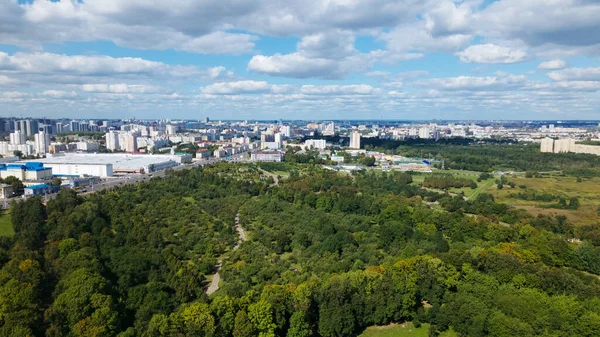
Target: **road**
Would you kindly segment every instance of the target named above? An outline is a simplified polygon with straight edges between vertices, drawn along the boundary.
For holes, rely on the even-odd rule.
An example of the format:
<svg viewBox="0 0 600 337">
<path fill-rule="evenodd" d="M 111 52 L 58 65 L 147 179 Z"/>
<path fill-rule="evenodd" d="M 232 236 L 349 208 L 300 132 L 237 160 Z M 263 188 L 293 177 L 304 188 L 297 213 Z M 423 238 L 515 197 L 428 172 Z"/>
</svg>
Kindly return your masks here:
<svg viewBox="0 0 600 337">
<path fill-rule="evenodd" d="M 79 195 L 85 195 L 100 191 L 107 189 L 118 187 L 123 185 L 132 184 L 151 179 L 153 177 L 165 177 L 167 172 L 163 170 L 146 174 L 132 174 L 121 177 L 107 178 L 96 184 L 84 188 L 85 192 L 80 192 Z M 218 158 L 212 157 L 194 162 L 189 164 L 185 164 L 171 168 L 177 172 L 178 170 L 189 169 L 197 167 L 201 167 L 219 162 L 227 161 L 232 162 L 243 162 L 245 153 L 241 153 L 230 156 L 229 158 Z M 22 198 L 14 197 L 13 198 L 0 200 L 0 208 L 8 208 L 11 201 L 18 201 L 23 200 Z M 43 196 L 45 202 L 56 198 L 57 193 L 49 194 Z"/>
<path fill-rule="evenodd" d="M 216 265 L 215 264 L 216 271 L 209 286 L 206 291 L 206 295 L 210 295 L 215 292 L 219 289 L 219 283 L 221 278 L 220 276 L 220 272 L 222 265 L 222 258 L 219 258 Z M 236 244 L 232 250 L 236 250 L 240 247 L 241 243 L 247 241 L 247 237 L 244 229 L 240 226 L 239 221 L 239 213 L 237 213 L 235 219 L 235 227 L 238 234 L 238 239 Z"/>
</svg>

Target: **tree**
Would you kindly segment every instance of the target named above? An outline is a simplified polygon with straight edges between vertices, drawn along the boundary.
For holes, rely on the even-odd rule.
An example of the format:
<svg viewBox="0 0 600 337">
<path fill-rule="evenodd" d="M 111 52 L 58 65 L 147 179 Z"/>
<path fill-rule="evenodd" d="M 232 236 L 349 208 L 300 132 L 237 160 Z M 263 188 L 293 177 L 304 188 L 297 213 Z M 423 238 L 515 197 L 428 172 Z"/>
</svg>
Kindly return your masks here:
<svg viewBox="0 0 600 337">
<path fill-rule="evenodd" d="M 171 320 L 177 330 L 181 331 L 184 335 L 191 336 L 210 336 L 214 333 L 216 328 L 215 324 L 215 320 L 210 311 L 208 304 L 199 302 L 196 302 L 186 305 L 177 313 L 171 315 Z"/>
</svg>

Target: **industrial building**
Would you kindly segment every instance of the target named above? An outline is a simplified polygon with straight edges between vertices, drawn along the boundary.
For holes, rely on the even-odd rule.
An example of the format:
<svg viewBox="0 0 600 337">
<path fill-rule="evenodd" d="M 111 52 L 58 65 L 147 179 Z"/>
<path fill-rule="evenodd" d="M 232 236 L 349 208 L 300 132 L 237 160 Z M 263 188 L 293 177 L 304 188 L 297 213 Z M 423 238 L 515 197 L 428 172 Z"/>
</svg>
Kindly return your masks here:
<svg viewBox="0 0 600 337">
<path fill-rule="evenodd" d="M 54 175 L 63 176 L 87 176 L 110 177 L 116 174 L 139 173 L 148 173 L 158 171 L 177 166 L 185 162 L 191 162 L 191 155 L 187 154 L 183 155 L 148 155 L 124 154 L 67 153 L 59 153 L 61 154 L 48 155 L 46 159 L 35 160 L 51 168 Z"/>
<path fill-rule="evenodd" d="M 29 162 L 20 164 L 16 163 L 4 164 L 0 164 L 0 177 L 4 179 L 8 177 L 15 177 L 22 181 L 30 181 L 47 180 L 52 178 L 53 171 L 52 171 L 51 167 L 45 167 L 42 163 L 38 162 Z"/>
<path fill-rule="evenodd" d="M 25 187 L 24 192 L 24 196 L 26 197 L 30 197 L 49 194 L 58 192 L 60 190 L 60 186 L 55 186 L 44 184 L 37 184 L 39 185 L 34 185 Z"/>
</svg>

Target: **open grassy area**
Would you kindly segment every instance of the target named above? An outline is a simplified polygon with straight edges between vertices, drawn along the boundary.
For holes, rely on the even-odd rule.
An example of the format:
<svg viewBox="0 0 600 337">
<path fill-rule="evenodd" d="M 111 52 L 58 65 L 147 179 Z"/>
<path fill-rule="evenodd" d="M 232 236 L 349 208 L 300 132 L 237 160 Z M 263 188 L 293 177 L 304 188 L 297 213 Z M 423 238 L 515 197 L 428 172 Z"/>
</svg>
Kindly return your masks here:
<svg viewBox="0 0 600 337">
<path fill-rule="evenodd" d="M 415 328 L 411 322 L 401 324 L 393 324 L 386 326 L 375 326 L 367 328 L 359 337 L 428 337 L 429 324 L 424 324 L 419 328 Z M 447 331 L 439 335 L 442 337 L 454 337 L 457 335 L 452 331 Z"/>
<path fill-rule="evenodd" d="M 190 203 L 195 203 L 195 199 L 192 197 L 183 197 L 183 200 Z"/>
<path fill-rule="evenodd" d="M 503 190 L 498 190 L 495 184 L 488 189 L 488 193 L 493 193 L 497 201 L 513 205 L 513 206 L 525 209 L 533 214 L 554 214 L 565 215 L 572 222 L 576 225 L 597 224 L 600 222 L 600 218 L 597 211 L 600 206 L 600 178 L 585 178 L 579 183 L 576 177 L 553 175 L 551 176 L 536 178 L 526 178 L 523 176 L 514 176 L 509 178 L 509 181 L 513 182 L 518 186 L 513 189 L 506 186 Z M 562 195 L 568 198 L 573 197 L 579 198 L 580 204 L 580 208 L 576 210 L 565 210 L 540 207 L 545 204 L 541 202 L 516 199 L 508 196 L 511 193 L 519 193 L 521 184 L 530 189 L 540 192 L 544 192 L 558 195 Z"/>
<path fill-rule="evenodd" d="M 507 176 L 509 181 L 516 183 L 513 189 L 507 183 L 502 190 L 497 189 L 495 181 L 499 176 L 477 183 L 478 187 L 474 190 L 468 187 L 462 188 L 452 188 L 447 191 L 457 194 L 463 192 L 468 199 L 472 200 L 482 193 L 489 193 L 494 195 L 496 201 L 524 209 L 534 215 L 541 214 L 565 215 L 574 225 L 600 224 L 600 218 L 598 211 L 600 204 L 600 178 L 584 178 L 579 183 L 576 177 L 568 176 L 562 176 L 556 172 L 551 174 L 547 174 L 537 178 L 526 178 L 524 174 Z M 508 197 L 512 193 L 517 193 L 525 190 L 518 186 L 524 186 L 528 189 L 541 193 L 546 193 L 563 196 L 567 199 L 574 197 L 579 198 L 580 208 L 576 210 L 568 210 L 542 207 L 551 204 L 538 201 L 524 200 Z M 450 173 L 459 178 L 467 178 L 476 181 L 481 173 L 470 171 L 448 170 L 442 172 Z M 421 184 L 427 175 L 413 175 L 413 185 Z"/>
<path fill-rule="evenodd" d="M 0 210 L 0 236 L 13 236 L 14 232 L 11 220 L 10 212 L 6 210 L 2 210 L 1 212 Z"/>
</svg>

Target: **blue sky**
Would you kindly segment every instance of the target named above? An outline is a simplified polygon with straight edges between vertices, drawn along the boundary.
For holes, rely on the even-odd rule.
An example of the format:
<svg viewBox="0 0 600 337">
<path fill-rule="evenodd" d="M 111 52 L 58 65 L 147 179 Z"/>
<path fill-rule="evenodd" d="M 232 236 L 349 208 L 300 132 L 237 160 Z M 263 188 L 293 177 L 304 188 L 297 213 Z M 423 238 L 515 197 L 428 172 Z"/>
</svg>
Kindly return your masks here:
<svg viewBox="0 0 600 337">
<path fill-rule="evenodd" d="M 300 1 L 190 0 L 158 1 L 136 0 L 32 1 L 0 0 L 0 116 L 104 118 L 134 117 L 140 118 L 285 119 L 358 119 L 377 118 L 402 119 L 600 119 L 600 3 L 592 0 L 306 0 Z"/>
</svg>

